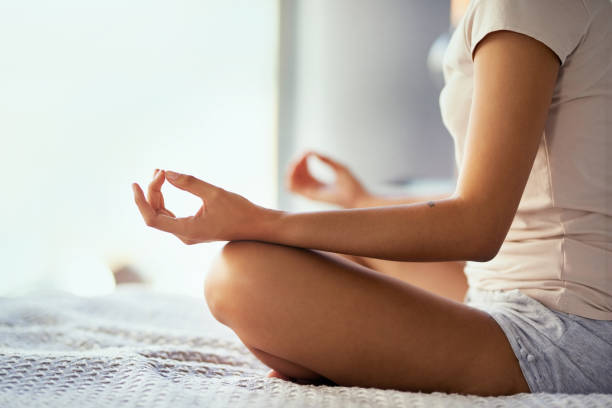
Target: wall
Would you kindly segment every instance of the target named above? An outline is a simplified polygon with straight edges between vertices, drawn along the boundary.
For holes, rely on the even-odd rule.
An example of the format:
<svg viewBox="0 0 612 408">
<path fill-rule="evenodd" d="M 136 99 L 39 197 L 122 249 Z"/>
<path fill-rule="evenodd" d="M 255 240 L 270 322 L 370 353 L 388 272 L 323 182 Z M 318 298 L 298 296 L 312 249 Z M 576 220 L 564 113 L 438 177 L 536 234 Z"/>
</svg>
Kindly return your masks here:
<svg viewBox="0 0 612 408">
<path fill-rule="evenodd" d="M 174 236 L 146 227 L 134 204 L 130 184 L 135 181 L 146 187 L 156 167 L 186 172 L 242 194 L 260 204 L 272 206 L 276 200 L 276 171 L 275 144 L 278 1 L 222 0 L 135 0 L 127 2 L 120 0 L 23 0 L 3 2 L 0 8 L 0 171 L 3 176 L 0 227 L 0 294 L 17 294 L 37 288 L 57 288 L 89 295 L 113 289 L 109 270 L 123 262 L 134 266 L 160 290 L 188 293 L 201 297 L 204 272 L 218 248 L 218 244 L 187 247 Z M 179 216 L 194 214 L 202 203 L 197 198 L 164 185 L 167 206 Z"/>
<path fill-rule="evenodd" d="M 347 163 L 367 184 L 376 188 L 391 184 L 403 184 L 411 180 L 425 178 L 450 178 L 453 174 L 452 140 L 442 125 L 438 104 L 439 89 L 431 77 L 426 61 L 430 46 L 441 33 L 449 29 L 449 2 L 440 0 L 291 0 L 281 2 L 281 59 L 279 129 L 279 159 L 281 169 L 285 169 L 291 157 L 308 147 L 320 150 Z M 280 191 L 281 206 L 292 207 L 296 203 L 286 192 Z M 285 175 L 281 174 L 279 180 L 281 187 Z"/>
</svg>

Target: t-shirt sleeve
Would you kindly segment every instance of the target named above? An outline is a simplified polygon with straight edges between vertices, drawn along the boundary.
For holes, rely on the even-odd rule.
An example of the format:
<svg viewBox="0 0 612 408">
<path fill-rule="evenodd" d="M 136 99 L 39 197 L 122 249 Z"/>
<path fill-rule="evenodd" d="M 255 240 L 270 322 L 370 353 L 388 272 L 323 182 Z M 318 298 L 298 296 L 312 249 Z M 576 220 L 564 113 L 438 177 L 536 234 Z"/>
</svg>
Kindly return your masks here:
<svg viewBox="0 0 612 408">
<path fill-rule="evenodd" d="M 585 33 L 590 17 L 582 1 L 578 0 L 472 0 L 464 18 L 465 40 L 472 56 L 478 43 L 490 33 L 502 30 L 512 31 L 529 36 L 541 42 L 551 49 L 559 57 L 562 66 L 568 57 L 578 45 Z"/>
</svg>

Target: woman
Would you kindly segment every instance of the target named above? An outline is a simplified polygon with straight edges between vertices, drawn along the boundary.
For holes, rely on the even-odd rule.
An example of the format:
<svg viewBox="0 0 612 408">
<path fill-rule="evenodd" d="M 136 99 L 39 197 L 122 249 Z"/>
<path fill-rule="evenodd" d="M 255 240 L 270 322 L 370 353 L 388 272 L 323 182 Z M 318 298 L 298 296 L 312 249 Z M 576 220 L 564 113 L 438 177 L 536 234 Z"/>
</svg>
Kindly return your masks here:
<svg viewBox="0 0 612 408">
<path fill-rule="evenodd" d="M 609 0 L 475 0 L 470 3 L 451 40 L 445 59 L 445 86 L 440 99 L 444 122 L 454 138 L 459 175 L 455 192 L 447 197 L 410 203 L 368 198 L 367 203 L 377 207 L 306 213 L 288 213 L 259 207 L 239 196 L 191 176 L 159 170 L 149 186 L 148 200 L 138 185 L 134 184 L 135 201 L 147 225 L 172 233 L 188 244 L 218 240 L 229 240 L 207 278 L 205 293 L 209 307 L 217 319 L 232 328 L 247 347 L 279 377 L 313 382 L 330 381 L 340 385 L 495 395 L 529 392 L 612 392 L 612 271 L 612 193 L 609 134 L 612 103 L 612 6 Z M 194 217 L 177 218 L 164 207 L 160 189 L 164 180 L 203 199 L 203 206 Z M 329 159 L 328 164 L 337 169 L 339 194 L 328 199 L 352 207 L 367 195 L 346 169 Z M 306 195 L 330 193 L 312 181 L 302 158 L 291 172 L 292 188 Z M 438 288 L 437 294 L 411 283 L 411 268 L 429 263 L 433 279 L 445 284 L 446 276 L 455 276 L 445 287 L 430 282 L 428 289 Z M 466 288 L 456 276 L 464 261 L 470 287 L 467 303 L 458 302 Z M 388 266 L 406 269 L 389 277 Z M 341 188 L 343 178 L 352 189 Z"/>
</svg>

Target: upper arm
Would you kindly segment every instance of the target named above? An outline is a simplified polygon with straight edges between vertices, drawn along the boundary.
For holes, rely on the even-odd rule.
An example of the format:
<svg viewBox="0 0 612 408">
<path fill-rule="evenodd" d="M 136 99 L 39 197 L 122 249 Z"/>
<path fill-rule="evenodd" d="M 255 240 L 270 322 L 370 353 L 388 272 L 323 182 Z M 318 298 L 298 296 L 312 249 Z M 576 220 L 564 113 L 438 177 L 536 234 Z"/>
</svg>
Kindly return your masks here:
<svg viewBox="0 0 612 408">
<path fill-rule="evenodd" d="M 533 164 L 543 132 L 559 68 L 559 59 L 546 45 L 528 36 L 509 31 L 498 31 L 489 34 L 479 43 L 474 52 L 474 87 L 462 166 L 459 173 L 456 195 L 466 206 L 473 225 L 476 239 L 484 239 L 488 259 L 497 252 L 507 233 L 515 214 Z"/>
</svg>

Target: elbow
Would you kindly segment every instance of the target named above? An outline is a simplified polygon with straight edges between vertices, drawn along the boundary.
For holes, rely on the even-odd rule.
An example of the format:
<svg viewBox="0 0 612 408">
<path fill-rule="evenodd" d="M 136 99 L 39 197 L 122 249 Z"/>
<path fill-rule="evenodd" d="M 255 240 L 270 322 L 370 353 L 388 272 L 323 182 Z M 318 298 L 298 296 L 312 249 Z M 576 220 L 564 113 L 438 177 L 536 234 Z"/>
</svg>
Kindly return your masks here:
<svg viewBox="0 0 612 408">
<path fill-rule="evenodd" d="M 466 249 L 465 260 L 479 262 L 486 262 L 491 260 L 496 257 L 499 252 L 509 230 L 513 217 L 508 217 L 498 211 L 491 211 L 493 207 L 489 205 L 482 206 L 482 203 L 475 203 L 462 199 L 458 200 L 461 205 L 460 219 L 463 221 L 461 227 L 464 232 L 464 242 L 470 242 Z"/>
<path fill-rule="evenodd" d="M 489 244 L 483 245 L 477 248 L 471 255 L 469 260 L 477 262 L 486 262 L 492 260 L 496 256 L 500 249 L 501 245 L 494 245 L 490 243 Z"/>
<path fill-rule="evenodd" d="M 482 231 L 471 241 L 473 244 L 469 259 L 470 261 L 483 262 L 489 261 L 496 257 L 499 252 L 505 238 L 505 234 L 495 233 L 489 233 Z"/>
<path fill-rule="evenodd" d="M 472 224 L 480 226 L 471 234 L 469 242 L 471 243 L 468 256 L 470 261 L 483 262 L 489 261 L 496 257 L 499 252 L 507 234 L 508 230 L 503 224 L 494 222 L 488 222 L 481 218 L 480 222 Z"/>
</svg>

